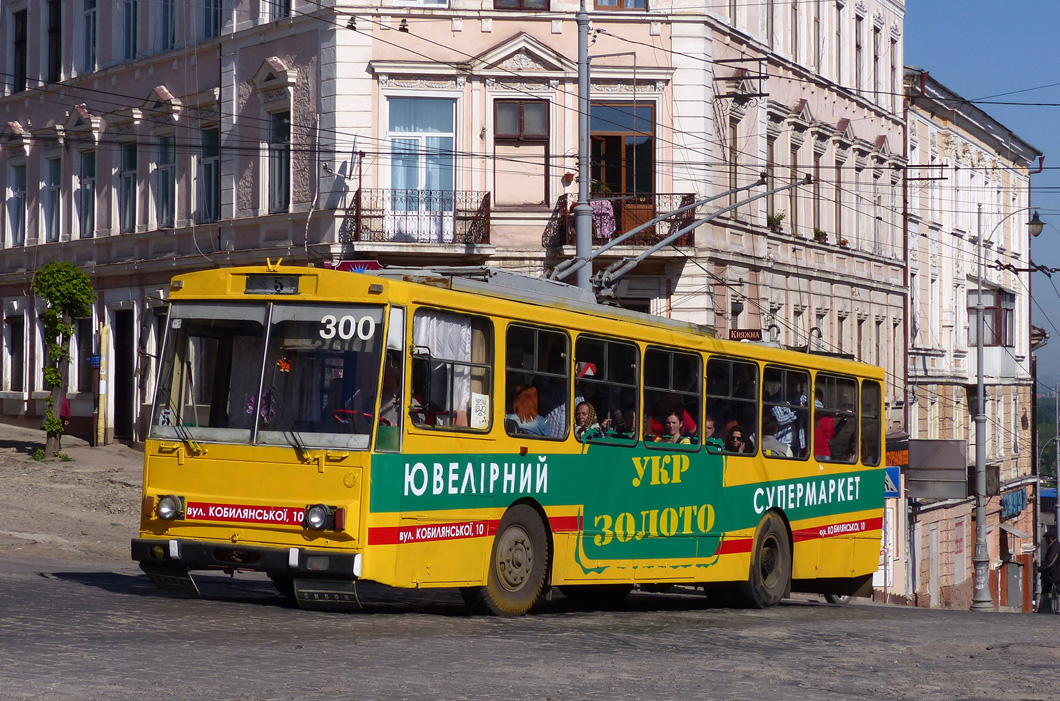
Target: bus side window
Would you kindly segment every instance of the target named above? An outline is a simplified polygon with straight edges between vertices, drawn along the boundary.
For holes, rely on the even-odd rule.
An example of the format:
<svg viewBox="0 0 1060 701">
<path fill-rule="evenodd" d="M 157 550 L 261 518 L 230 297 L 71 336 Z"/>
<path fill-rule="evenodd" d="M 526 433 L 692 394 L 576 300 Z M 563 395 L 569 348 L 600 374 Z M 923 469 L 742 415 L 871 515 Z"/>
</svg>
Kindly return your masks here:
<svg viewBox="0 0 1060 701">
<path fill-rule="evenodd" d="M 631 443 L 639 440 L 638 407 L 639 352 L 637 346 L 631 343 L 581 336 L 575 343 L 575 374 L 574 405 L 576 410 L 583 405 L 589 409 L 588 420 L 585 426 L 575 426 L 574 433 L 580 442 L 598 441 Z"/>
<path fill-rule="evenodd" d="M 805 371 L 775 366 L 766 366 L 763 375 L 763 414 L 771 414 L 778 424 L 774 437 L 790 449 L 792 458 L 806 458 L 809 453 L 811 434 L 809 425 L 810 415 L 809 399 L 810 385 L 810 375 Z"/>
<path fill-rule="evenodd" d="M 668 444 L 698 445 L 700 441 L 699 429 L 701 406 L 701 358 L 697 355 L 650 347 L 644 354 L 644 424 L 653 437 L 653 442 L 661 445 Z"/>
<path fill-rule="evenodd" d="M 420 308 L 413 318 L 412 419 L 416 426 L 438 428 L 468 428 L 478 431 L 488 430 L 492 413 L 490 406 L 492 391 L 492 328 L 488 320 L 480 317 Z"/>
<path fill-rule="evenodd" d="M 755 363 L 719 357 L 710 357 L 706 366 L 706 383 L 707 391 L 703 441 L 712 452 L 723 452 L 733 454 L 754 454 L 758 449 L 758 367 Z"/>
<path fill-rule="evenodd" d="M 506 340 L 505 429 L 509 435 L 529 435 L 544 438 L 563 439 L 567 436 L 570 396 L 569 389 L 570 385 L 569 338 L 562 332 L 513 324 L 508 327 Z"/>
<path fill-rule="evenodd" d="M 814 397 L 814 438 L 813 449 L 815 458 L 825 461 L 849 463 L 856 462 L 858 439 L 857 383 L 855 379 L 818 373 L 815 378 Z"/>
<path fill-rule="evenodd" d="M 882 444 L 881 408 L 882 394 L 880 383 L 872 380 L 864 380 L 862 384 L 861 401 L 861 432 L 860 459 L 865 466 L 877 466 L 881 464 Z"/>
</svg>

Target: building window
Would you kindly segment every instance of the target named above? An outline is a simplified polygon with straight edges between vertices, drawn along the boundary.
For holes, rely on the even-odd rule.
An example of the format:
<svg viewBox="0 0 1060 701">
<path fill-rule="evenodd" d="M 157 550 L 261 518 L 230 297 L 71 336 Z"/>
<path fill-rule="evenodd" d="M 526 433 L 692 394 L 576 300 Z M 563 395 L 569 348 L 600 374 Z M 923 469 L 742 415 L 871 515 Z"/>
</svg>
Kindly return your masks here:
<svg viewBox="0 0 1060 701">
<path fill-rule="evenodd" d="M 794 187 L 789 190 L 789 222 L 792 235 L 797 235 L 798 219 L 798 188 Z M 799 181 L 798 166 L 798 148 L 794 145 L 790 151 L 790 185 Z"/>
<path fill-rule="evenodd" d="M 880 71 L 881 33 L 878 28 L 874 28 L 873 33 L 872 59 L 873 63 L 871 79 L 873 83 L 872 88 L 875 103 L 879 105 L 880 101 L 879 89 L 880 91 Z"/>
<path fill-rule="evenodd" d="M 197 187 L 199 223 L 217 222 L 219 218 L 220 194 L 220 129 L 216 127 L 201 130 L 201 141 L 199 171 L 199 175 Z"/>
<path fill-rule="evenodd" d="M 799 58 L 799 29 L 798 25 L 799 21 L 798 0 L 792 0 L 790 7 L 790 43 L 791 57 L 793 61 L 797 62 Z"/>
<path fill-rule="evenodd" d="M 454 230 L 455 128 L 455 101 L 446 99 L 416 98 L 391 98 L 388 103 L 389 111 L 388 136 L 391 152 L 392 219 L 385 224 L 388 237 L 404 240 L 451 242 Z"/>
<path fill-rule="evenodd" d="M 766 149 L 766 162 L 765 166 L 766 180 L 766 189 L 771 193 L 766 197 L 767 217 L 775 217 L 777 213 L 776 210 L 776 195 L 771 191 L 776 189 L 776 168 L 775 157 L 776 139 L 772 138 L 767 138 Z"/>
<path fill-rule="evenodd" d="M 13 61 L 12 92 L 24 91 L 27 86 L 28 49 L 27 44 L 27 10 L 22 10 L 13 13 L 13 25 L 14 29 L 13 46 Z"/>
<path fill-rule="evenodd" d="M 92 391 L 93 370 L 91 360 L 93 349 L 93 324 L 91 318 L 78 318 L 76 322 L 76 334 L 77 382 L 76 386 L 78 392 L 87 392 Z"/>
<path fill-rule="evenodd" d="M 7 205 L 8 213 L 8 245 L 13 246 L 21 246 L 25 243 L 26 225 L 26 197 L 27 173 L 25 164 L 9 165 L 8 176 L 9 180 Z"/>
<path fill-rule="evenodd" d="M 647 9 L 647 0 L 595 0 L 594 6 L 596 10 L 612 11 L 631 10 L 638 10 L 642 11 Z"/>
<path fill-rule="evenodd" d="M 79 168 L 78 189 L 76 198 L 78 229 L 79 238 L 93 238 L 95 227 L 96 166 L 95 151 L 80 152 L 79 159 Z"/>
<path fill-rule="evenodd" d="M 494 0 L 494 9 L 524 10 L 549 10 L 549 5 L 548 0 Z"/>
<path fill-rule="evenodd" d="M 59 158 L 44 159 L 43 168 L 43 188 L 41 196 L 44 236 L 46 242 L 53 243 L 59 241 L 61 161 Z"/>
<path fill-rule="evenodd" d="M 814 0 L 813 33 L 813 58 L 815 71 L 820 73 L 822 69 L 822 57 L 823 51 L 821 21 L 821 0 Z"/>
<path fill-rule="evenodd" d="M 269 19 L 273 21 L 289 17 L 291 14 L 291 0 L 268 0 L 269 12 Z"/>
<path fill-rule="evenodd" d="M 214 38 L 220 35 L 221 13 L 221 0 L 204 0 L 203 36 L 206 39 Z"/>
<path fill-rule="evenodd" d="M 765 7 L 765 22 L 766 44 L 770 49 L 774 49 L 775 15 L 775 0 L 766 0 Z"/>
<path fill-rule="evenodd" d="M 837 244 L 844 240 L 842 235 L 843 233 L 843 189 L 842 164 L 838 157 L 835 161 L 834 206 L 834 231 Z"/>
<path fill-rule="evenodd" d="M 290 197 L 291 132 L 290 111 L 271 113 L 270 118 L 269 158 L 269 213 L 288 212 Z"/>
<path fill-rule="evenodd" d="M 548 200 L 548 147 L 549 137 L 548 102 L 539 100 L 504 100 L 495 102 L 495 150 L 496 162 L 494 190 L 498 205 L 545 204 Z"/>
<path fill-rule="evenodd" d="M 898 71 L 899 64 L 898 57 L 898 45 L 897 40 L 893 39 L 890 42 L 890 84 L 891 106 L 893 113 L 897 113 L 899 108 Z"/>
<path fill-rule="evenodd" d="M 835 49 L 834 47 L 835 80 L 837 84 L 842 84 L 843 77 L 842 73 L 843 39 L 843 5 L 837 2 L 835 16 Z"/>
<path fill-rule="evenodd" d="M 137 145 L 133 143 L 121 144 L 121 164 L 119 198 L 120 232 L 125 233 L 134 232 L 136 224 L 137 165 Z"/>
<path fill-rule="evenodd" d="M 82 71 L 87 72 L 94 71 L 96 66 L 97 20 L 97 0 L 84 0 L 83 9 L 83 22 Z"/>
<path fill-rule="evenodd" d="M 134 60 L 137 54 L 138 8 L 138 0 L 124 0 L 123 5 L 123 56 L 125 60 Z"/>
<path fill-rule="evenodd" d="M 728 143 L 729 149 L 729 180 L 728 185 L 730 192 L 730 205 L 736 205 L 740 199 L 740 195 L 735 191 L 739 186 L 739 122 L 735 120 L 729 120 L 729 127 Z M 738 217 L 738 209 L 732 211 L 731 215 L 734 219 Z"/>
<path fill-rule="evenodd" d="M 820 156 L 814 154 L 813 163 L 813 208 L 812 212 L 813 222 L 814 231 L 822 229 L 821 202 L 821 161 Z"/>
<path fill-rule="evenodd" d="M 855 54 L 854 58 L 855 72 L 855 89 L 860 93 L 863 89 L 863 18 L 857 17 L 855 21 Z"/>
<path fill-rule="evenodd" d="M 984 328 L 983 346 L 994 346 L 1013 347 L 1015 334 L 1014 320 L 1015 316 L 1015 294 L 998 290 L 982 290 Z M 971 289 L 968 293 L 968 346 L 977 346 L 977 292 Z"/>
<path fill-rule="evenodd" d="M 593 187 L 599 186 L 604 192 L 619 194 L 654 193 L 654 108 L 650 105 L 639 104 L 593 103 L 590 108 L 591 157 Z"/>
<path fill-rule="evenodd" d="M 60 0 L 50 0 L 47 4 L 48 22 L 47 49 L 47 65 L 46 80 L 50 83 L 55 83 L 60 81 L 62 77 L 62 43 L 61 29 L 62 7 Z"/>
<path fill-rule="evenodd" d="M 156 212 L 158 227 L 163 228 L 170 228 L 174 226 L 175 192 L 176 181 L 175 136 L 160 136 L 158 147 L 157 174 Z"/>
<path fill-rule="evenodd" d="M 175 41 L 174 12 L 174 0 L 159 0 L 160 4 L 160 9 L 159 28 L 160 36 L 159 47 L 160 51 L 169 51 L 174 47 Z"/>
<path fill-rule="evenodd" d="M 22 392 L 25 388 L 25 366 L 24 362 L 25 350 L 25 325 L 22 316 L 10 316 L 5 319 L 6 332 L 10 362 L 9 390 L 15 392 Z"/>
</svg>

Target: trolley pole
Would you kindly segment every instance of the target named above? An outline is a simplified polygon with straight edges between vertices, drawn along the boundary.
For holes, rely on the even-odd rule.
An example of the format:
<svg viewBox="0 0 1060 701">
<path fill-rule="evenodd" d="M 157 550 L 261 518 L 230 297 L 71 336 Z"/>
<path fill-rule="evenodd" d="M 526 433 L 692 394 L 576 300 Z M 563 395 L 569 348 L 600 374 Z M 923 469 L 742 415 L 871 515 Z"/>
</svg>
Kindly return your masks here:
<svg viewBox="0 0 1060 701">
<path fill-rule="evenodd" d="M 576 19 L 578 31 L 578 173 L 579 182 L 577 203 L 574 208 L 576 240 L 576 260 L 590 260 L 592 255 L 592 208 L 588 201 L 591 188 L 590 165 L 590 121 L 589 117 L 590 101 L 589 59 L 588 55 L 590 18 L 586 6 L 586 0 L 581 0 Z M 586 265 L 576 271 L 576 285 L 583 289 L 592 290 L 592 265 Z"/>
</svg>

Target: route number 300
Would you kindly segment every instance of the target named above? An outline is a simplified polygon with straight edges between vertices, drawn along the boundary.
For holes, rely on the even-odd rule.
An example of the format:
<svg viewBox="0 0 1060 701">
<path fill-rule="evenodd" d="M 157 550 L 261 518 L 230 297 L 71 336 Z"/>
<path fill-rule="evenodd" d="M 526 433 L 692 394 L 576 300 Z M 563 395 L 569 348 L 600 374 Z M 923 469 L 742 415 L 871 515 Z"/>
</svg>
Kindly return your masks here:
<svg viewBox="0 0 1060 701">
<path fill-rule="evenodd" d="M 366 341 L 371 339 L 374 335 L 376 327 L 376 322 L 371 316 L 366 316 L 359 319 L 348 315 L 339 318 L 330 314 L 322 317 L 320 321 L 322 327 L 319 332 L 322 339 L 333 339 L 336 335 L 343 340 L 351 340 L 355 335 L 360 339 Z"/>
</svg>

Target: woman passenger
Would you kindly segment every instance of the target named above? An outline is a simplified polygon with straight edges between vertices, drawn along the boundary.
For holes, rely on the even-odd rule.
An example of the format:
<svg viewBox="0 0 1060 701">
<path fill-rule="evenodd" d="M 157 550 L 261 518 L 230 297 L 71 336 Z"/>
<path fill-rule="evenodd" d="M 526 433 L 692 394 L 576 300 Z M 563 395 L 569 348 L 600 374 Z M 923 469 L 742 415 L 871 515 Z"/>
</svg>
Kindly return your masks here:
<svg viewBox="0 0 1060 701">
<path fill-rule="evenodd" d="M 538 393 L 536 387 L 519 385 L 516 389 L 513 404 L 513 413 L 506 416 L 506 420 L 514 420 L 520 432 L 532 435 L 547 436 L 548 432 L 544 418 L 538 414 Z"/>
<path fill-rule="evenodd" d="M 671 411 L 663 417 L 662 423 L 663 434 L 655 438 L 656 442 L 660 442 L 676 444 L 690 444 L 690 439 L 682 435 L 682 431 L 683 417 L 676 411 Z"/>
</svg>

